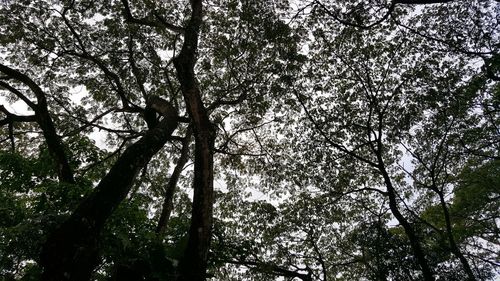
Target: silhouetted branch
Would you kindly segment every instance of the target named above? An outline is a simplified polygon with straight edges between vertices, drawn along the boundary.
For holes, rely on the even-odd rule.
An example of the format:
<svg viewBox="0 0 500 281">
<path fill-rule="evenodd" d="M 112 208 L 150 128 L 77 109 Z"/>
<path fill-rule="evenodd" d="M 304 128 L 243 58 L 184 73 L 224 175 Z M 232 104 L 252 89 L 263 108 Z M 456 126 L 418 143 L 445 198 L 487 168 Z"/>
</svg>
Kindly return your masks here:
<svg viewBox="0 0 500 281">
<path fill-rule="evenodd" d="M 160 14 L 154 13 L 154 17 L 155 17 L 157 21 L 154 21 L 147 18 L 135 18 L 132 14 L 128 0 L 121 0 L 124 7 L 124 15 L 127 23 L 132 23 L 147 26 L 167 29 L 176 33 L 184 33 L 184 28 L 174 25 L 166 21 Z"/>
</svg>

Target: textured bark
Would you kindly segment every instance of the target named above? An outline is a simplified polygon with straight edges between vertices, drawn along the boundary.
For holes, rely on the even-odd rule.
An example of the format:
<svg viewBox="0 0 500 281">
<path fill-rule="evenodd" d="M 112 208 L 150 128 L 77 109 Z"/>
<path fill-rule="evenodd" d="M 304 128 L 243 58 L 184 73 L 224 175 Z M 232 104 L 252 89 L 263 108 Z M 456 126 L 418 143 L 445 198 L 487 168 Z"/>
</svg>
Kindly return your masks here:
<svg viewBox="0 0 500 281">
<path fill-rule="evenodd" d="M 125 150 L 104 178 L 100 182 L 91 194 L 84 200 L 64 223 L 49 236 L 42 250 L 40 263 L 44 269 L 42 280 L 50 281 L 73 280 L 89 280 L 92 272 L 98 261 L 98 240 L 105 222 L 128 193 L 138 172 L 151 158 L 157 152 L 163 147 L 177 126 L 177 116 L 176 112 L 163 113 L 164 118 L 155 128 L 150 130 L 139 140 Z"/>
<path fill-rule="evenodd" d="M 0 64 L 0 72 L 2 72 L 8 76 L 28 86 L 35 95 L 37 100 L 36 104 L 30 101 L 19 92 L 15 90 L 13 91 L 24 101 L 35 111 L 35 118 L 43 133 L 49 153 L 56 162 L 57 167 L 55 167 L 58 177 L 61 182 L 71 183 L 75 183 L 73 172 L 69 164 L 68 158 L 65 152 L 61 139 L 57 133 L 52 119 L 49 112 L 45 93 L 33 80 L 26 75 L 16 70 L 4 65 Z"/>
<path fill-rule="evenodd" d="M 191 221 L 188 244 L 183 258 L 180 263 L 178 280 L 194 281 L 205 280 L 208 252 L 210 243 L 213 211 L 213 161 L 215 134 L 215 130 L 209 119 L 208 112 L 202 101 L 199 86 L 196 80 L 194 69 L 196 61 L 196 52 L 198 44 L 198 36 L 202 19 L 202 0 L 191 0 L 191 18 L 185 30 L 184 40 L 182 50 L 174 60 L 174 64 L 181 87 L 187 110 L 191 119 L 195 142 L 194 165 L 194 177 L 193 184 L 194 192 Z"/>
</svg>

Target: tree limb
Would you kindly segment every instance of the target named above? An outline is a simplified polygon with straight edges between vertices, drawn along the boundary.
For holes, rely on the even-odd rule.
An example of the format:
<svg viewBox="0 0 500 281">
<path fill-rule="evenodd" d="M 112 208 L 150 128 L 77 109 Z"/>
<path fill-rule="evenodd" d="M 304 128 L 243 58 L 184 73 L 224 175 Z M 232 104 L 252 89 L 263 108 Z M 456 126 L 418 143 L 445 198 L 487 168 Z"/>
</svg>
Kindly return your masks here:
<svg viewBox="0 0 500 281">
<path fill-rule="evenodd" d="M 189 148 L 191 141 L 191 130 L 189 129 L 182 141 L 182 146 L 180 155 L 176 165 L 172 173 L 168 182 L 165 190 L 164 199 L 160 216 L 156 229 L 156 233 L 161 235 L 165 233 L 171 213 L 173 209 L 173 200 L 178 181 L 182 171 L 189 158 Z"/>
<path fill-rule="evenodd" d="M 37 120 L 35 115 L 30 115 L 26 116 L 18 115 L 12 113 L 7 110 L 4 105 L 0 105 L 0 111 L 4 113 L 7 117 L 4 119 L 0 120 L 0 126 L 1 126 L 12 123 L 13 122 L 36 122 L 36 120 Z"/>
<path fill-rule="evenodd" d="M 154 128 L 150 130 L 140 139 L 126 149 L 88 197 L 86 197 L 83 201 L 66 221 L 49 236 L 42 250 L 40 262 L 44 269 L 42 280 L 46 281 L 53 280 L 90 280 L 91 274 L 98 261 L 99 243 L 99 237 L 106 221 L 118 206 L 126 197 L 138 173 L 144 166 L 164 145 L 177 127 L 177 112 L 164 113 L 164 119 Z"/>
<path fill-rule="evenodd" d="M 3 81 L 0 81 L 0 87 L 2 87 L 10 91 L 11 92 L 23 101 L 31 108 L 34 110 L 36 108 L 36 104 L 33 102 L 31 100 L 18 90 L 7 83 Z"/>
<path fill-rule="evenodd" d="M 36 82 L 35 82 L 29 77 L 19 71 L 2 64 L 0 64 L 0 72 L 2 72 L 12 79 L 16 80 L 24 84 L 30 88 L 36 96 L 37 102 L 36 106 L 32 107 L 35 112 L 36 121 L 42 130 L 50 154 L 57 163 L 56 172 L 57 170 L 58 177 L 61 182 L 71 183 L 75 183 L 75 181 L 72 169 L 69 164 L 69 160 L 64 148 L 62 141 L 55 128 L 54 123 L 49 112 L 45 93 Z"/>
<path fill-rule="evenodd" d="M 270 263 L 263 262 L 257 261 L 249 261 L 243 260 L 245 261 L 231 260 L 225 260 L 221 262 L 225 263 L 244 266 L 256 271 L 273 275 L 286 277 L 293 278 L 298 278 L 304 281 L 312 281 L 311 273 L 310 272 L 306 274 L 301 273 L 297 270 L 292 270 Z"/>
<path fill-rule="evenodd" d="M 334 19 L 342 24 L 363 29 L 369 29 L 381 23 L 387 19 L 391 15 L 394 10 L 396 2 L 391 3 L 386 13 L 379 19 L 374 22 L 367 25 L 364 25 L 345 20 L 342 19 L 337 15 L 325 6 L 321 1 L 315 0 L 315 3 L 319 6 L 329 15 Z"/>
<path fill-rule="evenodd" d="M 432 4 L 447 3 L 454 2 L 454 0 L 394 0 L 393 3 L 394 4 L 416 5 L 423 5 Z"/>
<path fill-rule="evenodd" d="M 136 18 L 132 15 L 130 7 L 128 0 L 122 0 L 122 2 L 124 9 L 123 11 L 126 22 L 131 23 L 147 26 L 160 28 L 164 28 L 176 33 L 184 33 L 184 28 L 177 26 L 167 22 L 160 14 L 154 13 L 154 15 L 157 21 L 153 21 L 146 18 Z"/>
</svg>

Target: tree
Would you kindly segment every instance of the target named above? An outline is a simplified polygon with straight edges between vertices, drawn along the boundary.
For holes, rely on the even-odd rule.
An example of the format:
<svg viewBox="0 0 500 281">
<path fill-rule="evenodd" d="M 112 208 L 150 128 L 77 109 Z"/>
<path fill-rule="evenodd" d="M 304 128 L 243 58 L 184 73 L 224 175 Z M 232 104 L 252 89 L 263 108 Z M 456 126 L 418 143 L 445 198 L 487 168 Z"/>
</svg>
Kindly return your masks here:
<svg viewBox="0 0 500 281">
<path fill-rule="evenodd" d="M 2 104 L 0 172 L 2 176 L 0 199 L 5 203 L 1 228 L 2 273 L 15 279 L 70 280 L 108 279 L 203 280 L 210 278 L 267 280 L 280 277 L 303 280 L 404 280 L 446 278 L 491 278 L 494 267 L 493 256 L 478 242 L 495 233 L 495 192 L 489 189 L 494 180 L 483 185 L 475 203 L 463 203 L 464 193 L 470 193 L 476 173 L 492 174 L 498 157 L 498 39 L 494 17 L 499 15 L 497 2 L 414 1 L 362 2 L 311 1 L 294 8 L 294 3 L 258 1 L 200 1 L 161 3 L 153 1 L 71 1 L 62 3 L 40 0 L 1 3 L 1 34 L 0 90 L 10 104 L 24 103 L 28 109 L 26 115 Z M 243 191 L 258 191 L 266 200 L 249 199 Z M 473 15 L 465 19 L 450 19 L 449 11 Z M 473 221 L 477 229 L 468 233 L 462 228 Z M 105 139 L 106 148 L 97 146 L 92 139 Z M 224 180 L 222 187 L 214 186 L 216 179 Z M 15 238 L 27 234 L 26 242 Z"/>
<path fill-rule="evenodd" d="M 393 211 L 401 213 L 400 218 L 409 221 L 407 227 L 417 244 L 428 244 L 423 238 L 429 233 L 420 234 L 420 223 L 424 220 L 412 208 L 413 197 L 424 189 L 410 190 L 411 183 L 403 180 L 408 171 L 401 166 L 401 155 L 407 151 L 401 146 L 413 131 L 423 126 L 422 132 L 432 132 L 426 117 L 439 107 L 445 107 L 439 118 L 456 118 L 461 128 L 455 134 L 462 137 L 468 134 L 461 130 L 473 128 L 471 120 L 487 120 L 490 110 L 483 111 L 475 116 L 472 112 L 485 93 L 477 87 L 477 77 L 471 80 L 470 86 L 462 87 L 462 79 L 467 80 L 477 69 L 467 67 L 471 56 L 487 57 L 494 56 L 495 50 L 479 52 L 466 51 L 468 42 L 459 42 L 462 46 L 427 36 L 423 32 L 428 26 L 421 24 L 422 28 L 417 30 L 403 25 L 396 17 L 392 24 L 403 27 L 399 32 L 383 32 L 390 29 L 387 23 L 378 22 L 380 30 L 359 31 L 335 26 L 336 18 L 327 24 L 340 30 L 336 32 L 325 31 L 323 26 L 317 25 L 311 45 L 318 49 L 318 54 L 296 93 L 296 98 L 305 110 L 301 112 L 294 107 L 294 117 L 290 123 L 295 124 L 297 116 L 305 114 L 305 126 L 290 130 L 284 125 L 284 135 L 288 139 L 272 145 L 270 149 L 294 147 L 286 153 L 276 152 L 270 159 L 277 159 L 267 166 L 278 166 L 269 171 L 270 183 L 275 189 L 281 181 L 293 195 L 283 205 L 300 206 L 295 199 L 296 189 L 300 192 L 309 188 L 319 196 L 349 196 L 354 193 L 370 192 L 388 195 L 386 190 L 373 189 L 381 183 L 371 177 L 373 170 L 362 168 L 355 169 L 344 160 L 363 162 L 385 174 L 384 181 L 392 186 L 398 205 L 393 204 Z M 434 259 L 434 253 L 444 249 L 428 248 L 420 251 L 427 254 L 427 263 L 440 274 L 449 274 L 450 278 L 476 278 L 468 269 L 470 261 L 461 259 L 462 266 L 467 272 L 454 272 L 444 273 L 443 260 Z M 413 147 L 422 145 L 422 150 L 433 157 L 443 157 L 437 151 L 424 146 L 423 140 L 435 141 L 434 138 L 419 136 Z M 487 150 L 494 149 L 498 133 L 494 129 L 483 136 L 494 141 L 483 147 Z M 454 56 L 452 63 L 441 60 L 439 53 L 445 48 L 448 57 L 451 44 Z M 464 162 L 453 164 L 451 157 L 446 159 L 441 165 L 456 165 L 452 169 L 462 166 Z M 452 111 L 447 107 L 460 102 L 460 112 Z M 460 157 L 475 157 L 474 153 L 460 151 Z M 380 170 L 380 151 L 387 169 Z M 311 216 L 299 219 L 304 222 L 314 220 Z M 486 35 L 483 44 L 493 46 Z M 431 200 L 428 196 L 425 201 L 416 203 L 413 208 Z M 452 246 L 455 255 L 461 256 L 460 250 Z M 433 119 L 431 126 L 439 126 L 439 120 Z M 475 276 L 486 276 L 481 274 L 478 265 Z M 448 234 L 448 242 L 452 244 L 453 236 Z M 435 13 L 421 13 L 428 18 Z M 496 157 L 489 152 L 482 157 Z M 480 49 L 481 43 L 475 42 L 475 47 Z M 335 273 L 330 273 L 331 278 L 338 278 Z M 344 174 L 337 170 L 350 169 Z M 322 224 L 315 224 L 312 228 L 317 229 Z M 490 88 L 487 95 L 495 94 Z M 423 45 L 419 45 L 422 39 L 427 42 Z M 324 14 L 320 14 L 319 19 L 324 20 Z M 443 104 L 441 97 L 449 101 Z M 258 163 L 258 171 L 264 168 Z M 381 43 L 384 38 L 390 43 Z M 330 251 L 339 251 L 334 246 Z M 454 95 L 459 95 L 459 99 L 453 99 Z M 377 146 L 370 146 L 378 140 Z M 449 253 L 449 245 L 444 250 Z M 371 179 L 376 182 L 367 184 Z M 463 7 L 457 6 L 463 13 Z M 308 204 L 315 204 L 312 199 Z M 424 55 L 421 48 L 427 51 Z"/>
</svg>

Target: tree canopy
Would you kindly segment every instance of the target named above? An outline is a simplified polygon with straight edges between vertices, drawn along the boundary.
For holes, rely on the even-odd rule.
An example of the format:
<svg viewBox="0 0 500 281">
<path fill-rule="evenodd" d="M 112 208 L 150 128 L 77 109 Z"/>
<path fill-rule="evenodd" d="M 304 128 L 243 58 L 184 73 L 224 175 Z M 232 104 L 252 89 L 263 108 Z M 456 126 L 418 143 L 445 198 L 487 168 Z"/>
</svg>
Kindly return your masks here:
<svg viewBox="0 0 500 281">
<path fill-rule="evenodd" d="M 500 2 L 435 0 L 327 1 L 201 0 L 179 1 L 128 0 L 89 1 L 5 0 L 0 2 L 0 280 L 402 280 L 492 280 L 500 276 Z"/>
</svg>

